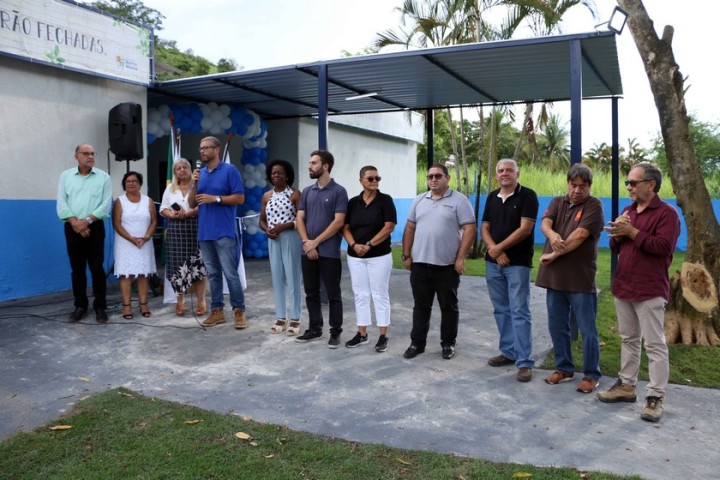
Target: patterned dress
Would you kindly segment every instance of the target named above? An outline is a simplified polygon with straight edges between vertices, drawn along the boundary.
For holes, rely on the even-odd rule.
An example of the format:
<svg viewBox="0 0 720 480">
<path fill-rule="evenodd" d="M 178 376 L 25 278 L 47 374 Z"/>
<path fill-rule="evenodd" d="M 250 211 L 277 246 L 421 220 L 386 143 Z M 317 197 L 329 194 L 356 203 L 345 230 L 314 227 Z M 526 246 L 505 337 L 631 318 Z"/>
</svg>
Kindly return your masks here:
<svg viewBox="0 0 720 480">
<path fill-rule="evenodd" d="M 208 275 L 201 255 L 197 239 L 198 227 L 198 217 L 182 219 L 167 219 L 167 225 L 165 242 L 166 262 L 166 276 L 175 294 L 185 294 L 193 283 L 203 279 Z M 177 203 L 186 211 L 190 210 L 187 200 L 182 194 L 179 188 L 173 193 L 169 187 L 165 191 L 160 209 L 170 208 L 171 203 Z"/>
</svg>

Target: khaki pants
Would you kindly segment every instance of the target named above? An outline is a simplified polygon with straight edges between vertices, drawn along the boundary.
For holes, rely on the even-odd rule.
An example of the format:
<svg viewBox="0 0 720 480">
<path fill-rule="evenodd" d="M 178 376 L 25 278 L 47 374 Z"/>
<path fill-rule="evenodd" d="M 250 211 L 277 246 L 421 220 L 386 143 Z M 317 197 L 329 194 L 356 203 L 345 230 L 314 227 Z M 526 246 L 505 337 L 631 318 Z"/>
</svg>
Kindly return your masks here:
<svg viewBox="0 0 720 480">
<path fill-rule="evenodd" d="M 640 364 L 641 342 L 644 342 L 646 354 L 648 358 L 649 382 L 647 389 L 647 396 L 664 397 L 669 375 L 669 369 L 668 350 L 664 333 L 664 316 L 666 301 L 662 296 L 647 300 L 630 302 L 615 298 L 615 306 L 618 319 L 619 331 L 622 340 L 621 355 L 621 368 L 618 375 L 622 382 L 631 385 L 636 385 Z"/>
</svg>

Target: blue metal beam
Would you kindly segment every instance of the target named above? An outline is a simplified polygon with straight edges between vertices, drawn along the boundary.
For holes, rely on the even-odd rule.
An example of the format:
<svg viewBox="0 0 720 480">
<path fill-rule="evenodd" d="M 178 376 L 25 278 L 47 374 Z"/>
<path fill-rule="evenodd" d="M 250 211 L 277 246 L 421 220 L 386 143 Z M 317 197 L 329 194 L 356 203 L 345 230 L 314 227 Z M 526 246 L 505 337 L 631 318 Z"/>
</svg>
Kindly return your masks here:
<svg viewBox="0 0 720 480">
<path fill-rule="evenodd" d="M 426 109 L 426 125 L 427 147 L 427 163 L 428 169 L 434 163 L 434 110 L 430 109 Z"/>
<path fill-rule="evenodd" d="M 613 221 L 619 216 L 619 184 L 620 180 L 619 175 L 619 124 L 618 101 L 618 97 L 611 98 L 612 112 L 612 148 L 611 153 L 612 157 L 611 178 L 611 218 Z M 614 278 L 617 264 L 617 253 L 611 253 L 611 283 Z"/>
</svg>

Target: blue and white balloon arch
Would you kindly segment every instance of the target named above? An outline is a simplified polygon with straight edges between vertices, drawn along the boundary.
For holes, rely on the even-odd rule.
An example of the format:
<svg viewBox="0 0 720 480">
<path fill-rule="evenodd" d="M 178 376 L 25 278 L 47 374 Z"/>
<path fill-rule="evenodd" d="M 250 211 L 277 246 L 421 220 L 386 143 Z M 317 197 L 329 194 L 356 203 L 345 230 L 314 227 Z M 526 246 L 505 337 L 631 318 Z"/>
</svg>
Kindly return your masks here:
<svg viewBox="0 0 720 480">
<path fill-rule="evenodd" d="M 147 144 L 151 144 L 157 139 L 170 134 L 171 124 L 170 115 L 172 111 L 175 129 L 183 133 L 206 133 L 211 135 L 232 134 L 242 143 L 241 171 L 245 189 L 245 202 L 241 209 L 244 227 L 243 238 L 243 253 L 245 257 L 264 258 L 268 256 L 267 237 L 258 227 L 258 217 L 262 196 L 269 187 L 266 182 L 267 140 L 267 125 L 255 112 L 241 107 L 211 102 L 207 104 L 194 103 L 177 105 L 163 105 L 148 109 L 147 122 Z"/>
</svg>

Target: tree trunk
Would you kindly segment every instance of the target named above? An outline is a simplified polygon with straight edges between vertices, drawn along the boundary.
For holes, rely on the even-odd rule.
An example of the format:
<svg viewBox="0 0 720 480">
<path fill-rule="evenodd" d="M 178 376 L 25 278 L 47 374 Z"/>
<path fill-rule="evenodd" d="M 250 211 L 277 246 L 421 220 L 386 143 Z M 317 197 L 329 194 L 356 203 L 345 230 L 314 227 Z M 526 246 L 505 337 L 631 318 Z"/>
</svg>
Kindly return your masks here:
<svg viewBox="0 0 720 480">
<path fill-rule="evenodd" d="M 460 147 L 460 160 L 462 164 L 462 192 L 465 196 L 469 198 L 469 181 L 467 161 L 466 157 L 465 148 L 464 118 L 463 107 L 460 107 L 459 111 L 460 121 L 459 125 Z"/>
<path fill-rule="evenodd" d="M 618 0 L 618 4 L 628 13 L 628 25 L 644 65 L 659 116 L 661 131 L 668 161 L 669 175 L 676 194 L 677 204 L 681 208 L 688 230 L 688 246 L 685 261 L 702 264 L 711 275 L 717 288 L 720 283 L 720 226 L 714 214 L 710 197 L 704 181 L 691 139 L 684 95 L 684 79 L 675 60 L 672 46 L 673 26 L 665 26 L 662 38 L 658 38 L 653 25 L 641 0 Z M 671 321 L 665 324 L 669 335 L 678 330 L 670 323 L 677 322 L 684 343 L 713 344 L 720 327 L 720 309 L 716 308 L 708 314 L 698 312 L 683 298 L 679 281 L 673 276 L 668 314 Z"/>
</svg>

